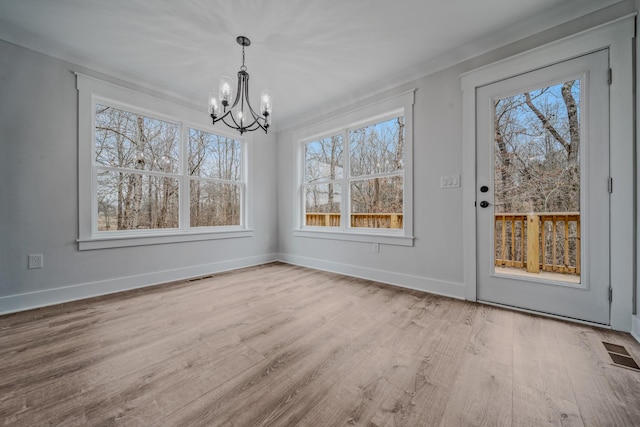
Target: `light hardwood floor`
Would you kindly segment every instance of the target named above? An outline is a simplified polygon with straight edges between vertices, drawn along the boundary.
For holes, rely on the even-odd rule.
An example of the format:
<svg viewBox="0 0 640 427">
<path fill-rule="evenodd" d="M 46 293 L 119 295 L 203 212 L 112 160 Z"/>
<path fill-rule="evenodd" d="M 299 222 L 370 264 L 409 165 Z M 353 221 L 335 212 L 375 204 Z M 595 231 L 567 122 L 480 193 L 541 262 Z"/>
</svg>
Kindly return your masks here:
<svg viewBox="0 0 640 427">
<path fill-rule="evenodd" d="M 625 334 L 392 287 L 330 273 L 275 263 L 212 276 L 198 281 L 175 283 L 0 317 L 0 425 L 257 426 L 455 426 L 476 425 L 529 426 L 552 425 L 625 426 L 640 425 L 640 373 L 611 365 L 602 340 L 624 345 L 639 362 L 640 345 Z"/>
</svg>

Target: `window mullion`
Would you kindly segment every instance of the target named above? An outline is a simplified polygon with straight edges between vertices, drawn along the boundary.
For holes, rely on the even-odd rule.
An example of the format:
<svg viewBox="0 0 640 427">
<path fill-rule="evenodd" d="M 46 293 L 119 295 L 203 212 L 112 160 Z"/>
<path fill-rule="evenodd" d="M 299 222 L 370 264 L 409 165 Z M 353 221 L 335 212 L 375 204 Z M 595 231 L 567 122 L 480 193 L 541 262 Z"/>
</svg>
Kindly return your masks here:
<svg viewBox="0 0 640 427">
<path fill-rule="evenodd" d="M 350 180 L 351 181 L 366 180 L 378 178 L 385 178 L 398 176 L 402 176 L 404 175 L 404 171 L 402 168 L 401 170 L 397 170 L 392 172 L 376 173 L 377 174 L 360 175 L 351 177 Z"/>
<path fill-rule="evenodd" d="M 351 174 L 350 161 L 350 142 L 348 138 L 348 129 L 343 129 L 343 142 L 344 140 L 343 153 L 344 156 L 343 161 L 342 193 L 341 208 L 341 227 L 344 232 L 350 227 L 350 194 L 349 179 Z"/>
<path fill-rule="evenodd" d="M 180 143 L 180 151 L 181 155 L 180 168 L 180 176 L 179 203 L 180 230 L 187 231 L 190 227 L 189 202 L 191 197 L 190 190 L 190 175 L 188 165 L 189 147 L 188 140 L 188 127 L 185 122 L 181 122 Z"/>
<path fill-rule="evenodd" d="M 144 175 L 165 178 L 179 179 L 180 174 L 161 172 L 139 169 L 122 168 L 109 166 L 100 165 L 95 163 L 94 168 L 96 171 L 101 170 L 110 172 L 114 172 L 127 174 L 140 175 Z"/>
</svg>

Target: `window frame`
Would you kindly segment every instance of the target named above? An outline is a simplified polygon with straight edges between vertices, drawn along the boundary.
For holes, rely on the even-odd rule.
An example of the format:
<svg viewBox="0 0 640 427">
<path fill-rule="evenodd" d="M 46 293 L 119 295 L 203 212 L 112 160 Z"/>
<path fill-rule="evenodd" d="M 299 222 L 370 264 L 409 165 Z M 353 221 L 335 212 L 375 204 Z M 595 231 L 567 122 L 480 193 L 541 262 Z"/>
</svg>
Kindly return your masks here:
<svg viewBox="0 0 640 427">
<path fill-rule="evenodd" d="M 253 231 L 249 226 L 250 215 L 248 175 L 249 149 L 247 138 L 240 138 L 224 131 L 212 130 L 206 114 L 176 102 L 114 84 L 76 72 L 78 96 L 78 112 L 79 236 L 77 240 L 80 250 L 85 250 L 230 238 L 252 237 Z M 133 172 L 146 176 L 169 176 L 178 180 L 179 190 L 179 223 L 178 228 L 98 231 L 97 180 L 99 170 L 111 170 L 111 167 L 99 165 L 95 161 L 95 107 L 96 103 L 151 118 L 179 125 L 179 148 L 180 158 L 177 173 L 170 173 L 142 170 Z M 189 129 L 211 133 L 238 141 L 241 148 L 240 212 L 240 224 L 231 226 L 190 227 L 190 182 L 192 178 L 188 170 L 189 140 Z"/>
<path fill-rule="evenodd" d="M 413 247 L 413 107 L 415 99 L 415 89 L 410 90 L 363 107 L 299 130 L 293 133 L 296 163 L 295 220 L 293 236 L 303 237 L 378 243 Z M 309 226 L 305 224 L 306 206 L 306 188 L 309 184 L 305 181 L 306 157 L 306 144 L 339 134 L 343 134 L 343 177 L 332 181 L 341 183 L 340 226 Z M 400 116 L 404 116 L 404 165 L 402 173 L 392 172 L 382 174 L 353 176 L 351 172 L 349 131 L 390 120 Z M 403 229 L 368 228 L 354 227 L 350 226 L 351 208 L 350 186 L 352 182 L 378 176 L 388 177 L 395 176 L 403 176 Z"/>
</svg>

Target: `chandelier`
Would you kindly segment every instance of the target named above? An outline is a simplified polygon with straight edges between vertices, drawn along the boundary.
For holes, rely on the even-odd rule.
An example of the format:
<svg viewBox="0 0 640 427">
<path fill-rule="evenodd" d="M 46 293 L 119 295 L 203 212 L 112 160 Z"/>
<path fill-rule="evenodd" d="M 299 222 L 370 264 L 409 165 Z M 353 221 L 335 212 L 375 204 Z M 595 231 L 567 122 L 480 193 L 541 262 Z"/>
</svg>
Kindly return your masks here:
<svg viewBox="0 0 640 427">
<path fill-rule="evenodd" d="M 231 78 L 224 76 L 220 76 L 219 93 L 211 93 L 209 97 L 208 110 L 214 124 L 219 121 L 234 129 L 239 131 L 241 135 L 246 132 L 261 129 L 266 132 L 271 122 L 272 104 L 272 93 L 268 90 L 263 90 L 260 99 L 260 114 L 256 113 L 249 102 L 249 74 L 245 65 L 245 48 L 251 44 L 250 39 L 244 36 L 238 36 L 235 41 L 242 46 L 242 65 L 237 74 L 238 79 L 235 99 L 231 102 L 233 95 Z"/>
</svg>

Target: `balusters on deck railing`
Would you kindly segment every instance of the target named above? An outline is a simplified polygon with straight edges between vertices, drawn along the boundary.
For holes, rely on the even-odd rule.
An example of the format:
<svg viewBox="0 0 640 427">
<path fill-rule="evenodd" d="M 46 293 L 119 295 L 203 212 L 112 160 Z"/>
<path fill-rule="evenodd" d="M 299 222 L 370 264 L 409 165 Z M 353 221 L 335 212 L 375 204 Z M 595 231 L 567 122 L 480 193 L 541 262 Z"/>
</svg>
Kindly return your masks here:
<svg viewBox="0 0 640 427">
<path fill-rule="evenodd" d="M 566 213 L 534 213 L 530 214 L 514 213 L 495 213 L 494 249 L 495 253 L 495 265 L 519 268 L 526 268 L 529 273 L 537 273 L 541 270 L 559 273 L 580 274 L 580 214 L 575 212 Z"/>
<path fill-rule="evenodd" d="M 350 226 L 356 228 L 376 228 L 399 229 L 403 228 L 403 213 L 352 213 L 350 216 Z M 305 213 L 305 226 L 320 226 L 339 227 L 341 214 L 339 213 Z"/>
<path fill-rule="evenodd" d="M 325 226 L 336 227 L 340 226 L 340 213 L 306 213 L 306 226 Z"/>
</svg>

